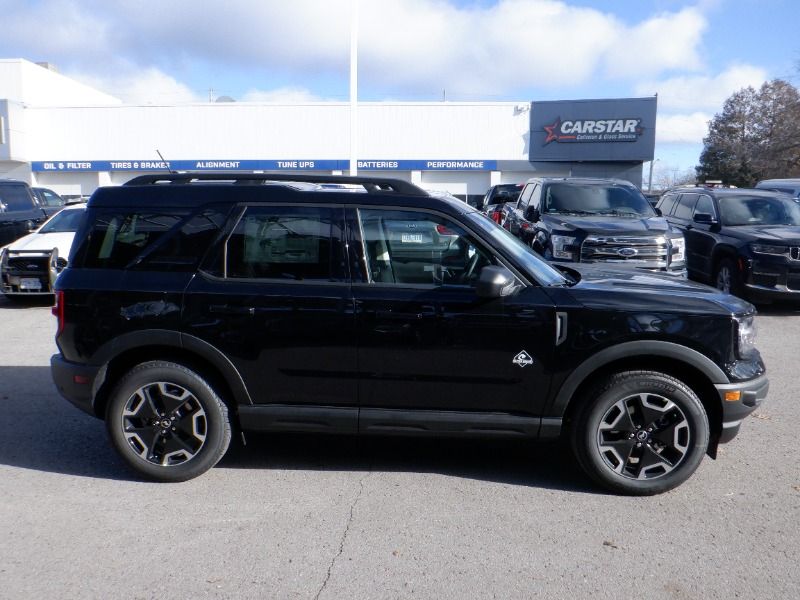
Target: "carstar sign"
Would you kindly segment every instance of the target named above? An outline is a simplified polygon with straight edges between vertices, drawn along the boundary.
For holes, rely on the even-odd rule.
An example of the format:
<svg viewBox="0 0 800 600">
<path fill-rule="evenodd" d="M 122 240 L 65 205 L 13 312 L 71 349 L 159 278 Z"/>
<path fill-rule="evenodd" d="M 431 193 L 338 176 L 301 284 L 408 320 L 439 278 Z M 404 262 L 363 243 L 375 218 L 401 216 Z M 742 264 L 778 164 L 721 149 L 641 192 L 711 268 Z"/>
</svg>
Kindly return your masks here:
<svg viewBox="0 0 800 600">
<path fill-rule="evenodd" d="M 544 101 L 531 103 L 529 160 L 533 162 L 544 161 L 571 162 L 638 162 L 652 160 L 655 141 L 656 109 L 656 97 L 602 100 Z"/>
<path fill-rule="evenodd" d="M 547 135 L 544 142 L 545 146 L 553 141 L 561 143 L 590 142 L 625 142 L 636 141 L 643 132 L 643 128 L 640 126 L 641 120 L 637 118 L 627 119 L 604 119 L 598 120 L 590 119 L 562 120 L 560 116 L 552 125 L 543 127 Z"/>
</svg>

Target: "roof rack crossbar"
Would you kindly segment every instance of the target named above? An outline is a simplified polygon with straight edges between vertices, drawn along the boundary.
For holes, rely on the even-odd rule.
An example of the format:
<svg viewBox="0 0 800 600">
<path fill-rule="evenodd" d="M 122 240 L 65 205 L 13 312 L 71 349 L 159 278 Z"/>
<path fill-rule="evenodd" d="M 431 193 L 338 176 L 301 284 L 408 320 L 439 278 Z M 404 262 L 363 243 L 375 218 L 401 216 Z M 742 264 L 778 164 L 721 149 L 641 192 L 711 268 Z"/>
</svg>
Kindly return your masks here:
<svg viewBox="0 0 800 600">
<path fill-rule="evenodd" d="M 130 186 L 164 184 L 190 184 L 194 182 L 210 181 L 227 182 L 243 184 L 251 183 L 256 184 L 263 184 L 271 182 L 292 182 L 350 184 L 362 185 L 368 193 L 375 194 L 394 193 L 417 196 L 429 196 L 428 192 L 412 184 L 402 180 L 390 178 L 331 175 L 313 175 L 263 172 L 258 173 L 202 172 L 200 173 L 169 173 L 137 176 L 123 185 Z"/>
</svg>

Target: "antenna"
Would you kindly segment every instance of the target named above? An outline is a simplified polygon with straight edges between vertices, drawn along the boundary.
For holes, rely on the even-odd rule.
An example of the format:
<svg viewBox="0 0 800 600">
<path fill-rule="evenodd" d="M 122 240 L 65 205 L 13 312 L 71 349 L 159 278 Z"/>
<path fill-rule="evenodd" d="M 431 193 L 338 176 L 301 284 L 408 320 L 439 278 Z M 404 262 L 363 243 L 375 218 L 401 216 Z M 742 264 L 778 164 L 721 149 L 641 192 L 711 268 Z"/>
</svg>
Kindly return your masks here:
<svg viewBox="0 0 800 600">
<path fill-rule="evenodd" d="M 172 169 L 171 168 L 170 163 L 164 159 L 163 155 L 161 153 L 157 148 L 156 151 L 162 162 L 167 166 L 166 168 L 170 174 L 175 174 L 178 172 Z"/>
</svg>

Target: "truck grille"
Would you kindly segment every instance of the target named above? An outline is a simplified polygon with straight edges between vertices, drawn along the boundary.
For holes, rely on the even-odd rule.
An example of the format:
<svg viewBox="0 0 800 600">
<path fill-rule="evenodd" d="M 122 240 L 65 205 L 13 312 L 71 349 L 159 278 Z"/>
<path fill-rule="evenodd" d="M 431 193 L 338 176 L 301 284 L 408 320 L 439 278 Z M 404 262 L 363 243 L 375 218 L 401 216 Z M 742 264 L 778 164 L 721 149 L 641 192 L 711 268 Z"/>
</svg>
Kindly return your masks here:
<svg viewBox="0 0 800 600">
<path fill-rule="evenodd" d="M 47 274 L 49 269 L 50 256 L 8 256 L 6 272 L 10 274 Z"/>
<path fill-rule="evenodd" d="M 646 238 L 640 237 L 620 237 L 588 236 L 582 244 L 580 261 L 585 262 L 616 262 L 634 264 L 642 264 L 655 267 L 667 267 L 671 248 L 665 237 Z"/>
</svg>

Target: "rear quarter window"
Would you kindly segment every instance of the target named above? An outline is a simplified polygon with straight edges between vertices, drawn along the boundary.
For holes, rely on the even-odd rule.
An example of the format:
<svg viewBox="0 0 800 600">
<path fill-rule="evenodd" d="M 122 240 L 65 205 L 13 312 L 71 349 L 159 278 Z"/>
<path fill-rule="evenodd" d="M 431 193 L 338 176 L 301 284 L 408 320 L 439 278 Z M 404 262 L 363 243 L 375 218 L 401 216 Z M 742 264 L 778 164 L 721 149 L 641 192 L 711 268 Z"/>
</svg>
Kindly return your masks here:
<svg viewBox="0 0 800 600">
<path fill-rule="evenodd" d="M 117 211 L 90 211 L 88 233 L 77 249 L 73 264 L 82 268 L 97 269 L 127 269 L 162 271 L 193 271 L 215 241 L 227 217 L 221 211 L 207 209 L 193 215 L 183 211 L 143 212 Z"/>
</svg>

